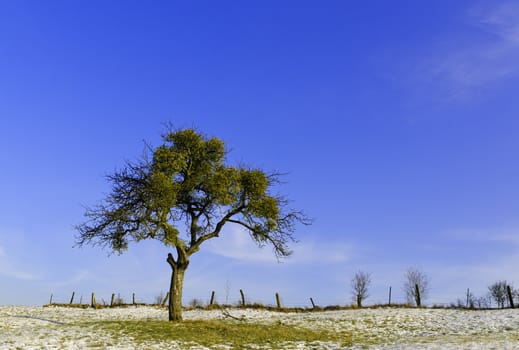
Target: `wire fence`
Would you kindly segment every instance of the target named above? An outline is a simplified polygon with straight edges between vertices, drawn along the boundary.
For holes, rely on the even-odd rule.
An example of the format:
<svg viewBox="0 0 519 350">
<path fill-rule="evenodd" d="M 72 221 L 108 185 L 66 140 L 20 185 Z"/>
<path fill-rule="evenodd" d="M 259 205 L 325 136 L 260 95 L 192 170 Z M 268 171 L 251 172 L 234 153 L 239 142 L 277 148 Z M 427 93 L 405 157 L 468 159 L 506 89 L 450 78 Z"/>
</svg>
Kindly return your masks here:
<svg viewBox="0 0 519 350">
<path fill-rule="evenodd" d="M 202 293 L 184 293 L 182 302 L 184 306 L 199 307 L 213 304 L 238 306 L 245 305 L 291 308 L 315 308 L 338 307 L 350 307 L 356 304 L 354 297 L 346 292 L 344 297 L 319 297 L 319 295 L 302 295 L 285 297 L 282 293 L 274 292 L 267 296 L 240 289 L 239 290 L 209 291 Z M 50 295 L 49 304 L 56 305 L 83 305 L 87 306 L 100 305 L 107 306 L 130 305 L 166 305 L 170 294 L 162 291 L 152 296 L 135 293 L 113 293 L 109 294 L 81 293 L 72 292 L 68 295 L 62 293 Z M 421 305 L 429 307 L 491 308 L 502 307 L 487 294 L 476 298 L 468 288 L 456 296 L 444 296 L 441 290 L 433 289 L 429 290 Z M 378 293 L 368 297 L 363 301 L 362 306 L 366 307 L 384 305 L 416 305 L 415 300 L 409 300 L 401 290 L 388 286 L 386 293 Z M 510 306 L 519 305 L 519 294 L 515 293 L 507 299 L 503 305 Z"/>
</svg>

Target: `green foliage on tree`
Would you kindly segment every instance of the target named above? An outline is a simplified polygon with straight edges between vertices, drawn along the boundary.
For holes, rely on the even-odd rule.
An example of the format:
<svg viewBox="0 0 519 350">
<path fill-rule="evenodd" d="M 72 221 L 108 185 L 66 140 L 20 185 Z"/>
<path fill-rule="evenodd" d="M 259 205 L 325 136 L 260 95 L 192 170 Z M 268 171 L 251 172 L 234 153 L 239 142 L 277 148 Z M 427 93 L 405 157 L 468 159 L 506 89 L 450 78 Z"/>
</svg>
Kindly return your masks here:
<svg viewBox="0 0 519 350">
<path fill-rule="evenodd" d="M 86 210 L 87 221 L 77 226 L 78 235 L 77 242 L 79 246 L 88 244 L 105 246 L 120 254 L 127 249 L 130 242 L 138 242 L 145 239 L 155 239 L 174 249 L 173 254 L 168 254 L 167 261 L 172 269 L 170 290 L 169 313 L 170 320 L 181 320 L 181 302 L 184 273 L 189 264 L 189 257 L 198 251 L 205 241 L 218 237 L 226 223 L 242 226 L 260 246 L 270 244 L 277 258 L 290 256 L 288 243 L 292 241 L 296 223 L 309 224 L 308 220 L 303 213 L 289 209 L 287 198 L 273 194 L 274 187 L 279 184 L 279 174 L 241 166 L 226 165 L 226 149 L 223 141 L 214 137 L 210 138 L 192 129 L 178 130 L 170 130 L 163 137 L 163 144 L 144 155 L 141 160 L 135 163 L 128 162 L 123 169 L 115 172 L 107 177 L 113 188 L 102 203 Z"/>
</svg>

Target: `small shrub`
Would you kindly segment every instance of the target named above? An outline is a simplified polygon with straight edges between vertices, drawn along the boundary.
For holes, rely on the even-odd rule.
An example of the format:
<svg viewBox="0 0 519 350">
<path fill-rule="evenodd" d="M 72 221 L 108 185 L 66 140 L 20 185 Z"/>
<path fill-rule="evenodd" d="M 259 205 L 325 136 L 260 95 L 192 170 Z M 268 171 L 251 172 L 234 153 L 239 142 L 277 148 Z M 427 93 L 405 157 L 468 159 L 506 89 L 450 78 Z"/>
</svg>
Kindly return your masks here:
<svg viewBox="0 0 519 350">
<path fill-rule="evenodd" d="M 245 305 L 249 308 L 256 309 L 264 309 L 262 310 L 266 309 L 266 306 L 263 304 L 258 302 L 254 302 L 256 303 Z"/>
<path fill-rule="evenodd" d="M 154 299 L 154 304 L 157 305 L 162 305 L 166 296 L 166 293 L 162 292 L 161 292 L 155 296 Z"/>
<path fill-rule="evenodd" d="M 189 302 L 189 306 L 195 308 L 202 308 L 204 306 L 204 302 L 200 299 L 194 298 Z"/>
<path fill-rule="evenodd" d="M 123 298 L 121 296 L 119 292 L 116 297 L 114 299 L 113 306 L 119 306 L 124 304 L 125 302 Z"/>
</svg>

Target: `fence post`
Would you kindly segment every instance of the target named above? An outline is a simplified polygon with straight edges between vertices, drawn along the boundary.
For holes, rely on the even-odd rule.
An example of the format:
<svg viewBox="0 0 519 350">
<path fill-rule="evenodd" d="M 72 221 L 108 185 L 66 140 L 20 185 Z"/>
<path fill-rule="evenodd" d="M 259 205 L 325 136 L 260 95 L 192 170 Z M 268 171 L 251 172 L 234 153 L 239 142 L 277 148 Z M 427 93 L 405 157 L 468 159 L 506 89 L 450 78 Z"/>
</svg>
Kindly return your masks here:
<svg viewBox="0 0 519 350">
<path fill-rule="evenodd" d="M 51 294 L 50 297 L 49 305 L 52 305 L 53 303 L 53 294 Z"/>
<path fill-rule="evenodd" d="M 281 302 L 279 293 L 275 292 L 277 293 L 275 294 L 276 298 L 277 308 L 280 309 L 281 307 Z"/>
<path fill-rule="evenodd" d="M 111 297 L 111 301 L 110 306 L 112 307 L 114 306 L 115 298 L 115 293 L 112 293 Z"/>
<path fill-rule="evenodd" d="M 135 305 L 136 304 L 135 299 L 135 293 L 133 293 L 132 296 L 132 304 Z"/>
<path fill-rule="evenodd" d="M 418 284 L 415 284 L 415 296 L 417 307 L 421 307 L 421 299 L 420 292 Z"/>
<path fill-rule="evenodd" d="M 74 298 L 75 294 L 75 292 L 73 292 L 70 300 L 70 303 L 72 306 Z"/>
<path fill-rule="evenodd" d="M 96 305 L 95 294 L 96 293 L 92 292 L 91 297 L 91 306 L 92 308 L 96 308 Z"/>
<path fill-rule="evenodd" d="M 513 297 L 512 295 L 511 288 L 508 284 L 507 286 L 507 294 L 509 301 L 510 306 L 513 310 L 514 306 Z"/>
<path fill-rule="evenodd" d="M 393 287 L 389 286 L 389 296 L 388 305 L 391 306 L 392 289 L 392 288 Z"/>
<path fill-rule="evenodd" d="M 164 305 L 167 301 L 169 298 L 170 293 L 168 291 L 167 293 L 163 301 L 162 300 L 162 305 Z"/>
<path fill-rule="evenodd" d="M 241 298 L 242 302 L 242 306 L 245 306 L 245 298 L 244 293 L 242 289 L 240 289 Z"/>
<path fill-rule="evenodd" d="M 470 300 L 470 292 L 469 288 L 467 288 L 466 303 L 466 308 L 469 308 Z"/>
<path fill-rule="evenodd" d="M 212 291 L 211 295 L 210 304 L 211 305 L 213 305 L 215 296 L 215 291 Z"/>
<path fill-rule="evenodd" d="M 313 309 L 317 308 L 316 307 L 315 303 L 314 302 L 312 297 L 310 297 L 310 299 Z"/>
</svg>

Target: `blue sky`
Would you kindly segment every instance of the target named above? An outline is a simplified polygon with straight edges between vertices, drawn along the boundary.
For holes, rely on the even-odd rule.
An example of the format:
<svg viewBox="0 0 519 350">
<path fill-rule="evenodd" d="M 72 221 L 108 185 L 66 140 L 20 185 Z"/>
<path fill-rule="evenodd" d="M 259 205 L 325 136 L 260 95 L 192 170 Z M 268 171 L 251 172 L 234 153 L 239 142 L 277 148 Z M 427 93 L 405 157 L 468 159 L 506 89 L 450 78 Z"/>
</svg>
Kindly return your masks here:
<svg viewBox="0 0 519 350">
<path fill-rule="evenodd" d="M 84 205 L 96 204 L 110 190 L 104 176 L 142 153 L 145 141 L 158 146 L 165 121 L 180 127 L 196 127 L 209 135 L 222 138 L 232 150 L 227 160 L 232 164 L 241 163 L 288 173 L 282 191 L 315 220 L 312 226 L 298 228 L 293 257 L 279 264 L 269 249 L 257 249 L 239 229 L 229 226 L 221 238 L 210 242 L 193 258 L 185 280 L 185 300 L 208 299 L 214 289 L 220 302 L 237 300 L 241 287 L 251 301 L 274 303 L 274 293 L 279 291 L 286 305 L 309 305 L 310 296 L 319 304 L 350 304 L 350 279 L 358 269 L 372 274 L 369 303 L 386 302 L 388 287 L 393 286 L 393 301 L 403 301 L 403 274 L 409 266 L 419 267 L 430 277 L 430 303 L 449 303 L 463 297 L 468 287 L 478 296 L 495 280 L 506 279 L 519 286 L 516 267 L 519 263 L 519 117 L 519 2 L 477 1 L 183 1 L 0 1 L 0 304 L 44 304 L 52 292 L 57 300 L 66 301 L 73 291 L 86 298 L 93 291 L 107 301 L 113 292 L 149 301 L 168 288 L 170 270 L 165 260 L 168 250 L 155 242 L 139 243 L 120 256 L 95 248 L 74 248 L 74 225 L 83 222 Z"/>
</svg>

